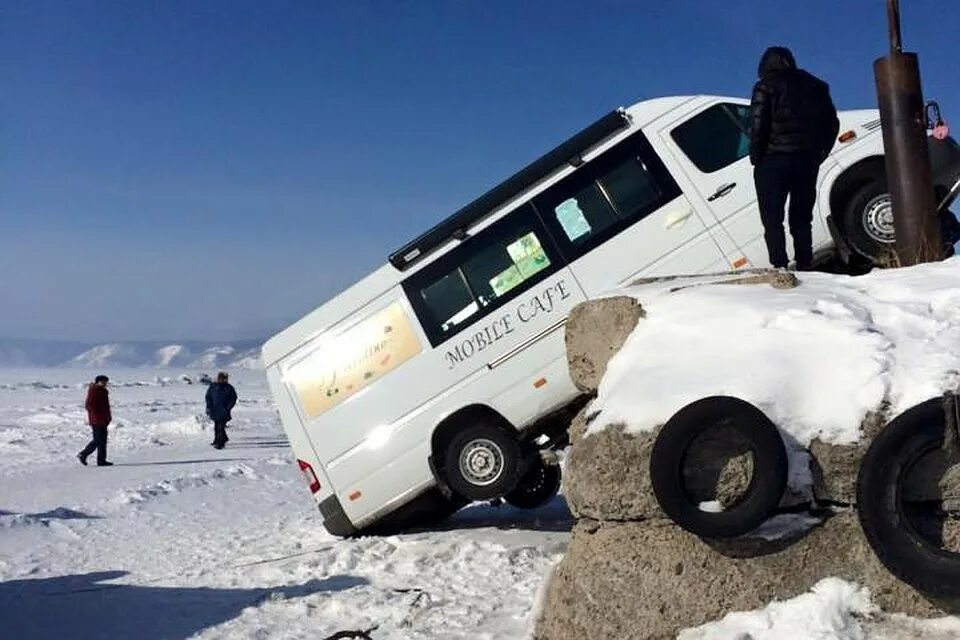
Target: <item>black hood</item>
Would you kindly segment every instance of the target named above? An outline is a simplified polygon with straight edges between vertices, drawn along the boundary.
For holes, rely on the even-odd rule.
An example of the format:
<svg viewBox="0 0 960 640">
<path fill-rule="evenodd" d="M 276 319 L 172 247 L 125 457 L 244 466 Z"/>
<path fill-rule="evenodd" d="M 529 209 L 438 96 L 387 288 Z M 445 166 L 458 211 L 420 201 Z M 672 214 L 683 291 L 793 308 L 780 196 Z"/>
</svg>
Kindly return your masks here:
<svg viewBox="0 0 960 640">
<path fill-rule="evenodd" d="M 766 50 L 761 58 L 758 69 L 758 77 L 762 78 L 770 73 L 792 69 L 796 69 L 796 62 L 790 50 L 784 47 L 771 47 Z"/>
</svg>

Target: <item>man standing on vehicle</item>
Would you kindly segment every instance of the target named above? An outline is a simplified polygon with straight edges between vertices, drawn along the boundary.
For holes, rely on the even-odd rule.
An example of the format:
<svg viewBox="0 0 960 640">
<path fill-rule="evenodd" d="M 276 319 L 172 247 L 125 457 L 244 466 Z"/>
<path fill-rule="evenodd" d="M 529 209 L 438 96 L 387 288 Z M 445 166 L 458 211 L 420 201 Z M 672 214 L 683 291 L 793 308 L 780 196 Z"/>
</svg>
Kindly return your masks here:
<svg viewBox="0 0 960 640">
<path fill-rule="evenodd" d="M 229 384 L 227 372 L 219 372 L 215 382 L 210 385 L 206 393 L 206 413 L 214 422 L 214 439 L 212 446 L 218 449 L 223 449 L 228 439 L 225 431 L 227 422 L 231 420 L 231 411 L 237 401 L 237 395 L 233 386 Z"/>
<path fill-rule="evenodd" d="M 108 379 L 107 375 L 97 375 L 93 383 L 89 385 L 86 397 L 85 406 L 88 416 L 88 421 L 93 433 L 93 438 L 90 442 L 77 456 L 82 465 L 87 466 L 87 458 L 95 449 L 97 452 L 97 466 L 112 466 L 113 463 L 106 461 L 108 428 L 112 418 L 107 387 Z"/>
<path fill-rule="evenodd" d="M 839 130 L 839 120 L 826 83 L 797 67 L 792 53 L 785 47 L 770 47 L 762 56 L 758 71 L 759 79 L 753 90 L 751 105 L 751 130 L 750 153 L 760 211 L 770 263 L 777 268 L 785 268 L 788 262 L 783 224 L 786 202 L 789 195 L 789 225 L 794 244 L 794 255 L 798 271 L 812 269 L 812 217 L 816 196 L 816 183 L 819 167 L 830 153 Z"/>
</svg>

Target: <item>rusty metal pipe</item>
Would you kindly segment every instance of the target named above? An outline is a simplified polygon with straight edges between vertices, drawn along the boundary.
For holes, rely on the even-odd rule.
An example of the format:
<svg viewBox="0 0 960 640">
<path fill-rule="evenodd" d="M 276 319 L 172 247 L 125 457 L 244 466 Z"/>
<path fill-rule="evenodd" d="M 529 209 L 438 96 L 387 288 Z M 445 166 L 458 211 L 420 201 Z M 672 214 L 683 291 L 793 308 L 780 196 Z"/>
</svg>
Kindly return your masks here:
<svg viewBox="0 0 960 640">
<path fill-rule="evenodd" d="M 890 40 L 890 49 L 891 53 L 898 53 L 902 52 L 902 38 L 899 3 L 899 0 L 887 0 L 888 28 Z"/>
<path fill-rule="evenodd" d="M 898 263 L 903 266 L 940 260 L 943 252 L 928 148 L 918 59 L 916 54 L 902 52 L 899 9 L 898 0 L 887 0 L 891 54 L 875 62 L 874 68 L 882 126 L 887 182 L 892 202 Z"/>
</svg>

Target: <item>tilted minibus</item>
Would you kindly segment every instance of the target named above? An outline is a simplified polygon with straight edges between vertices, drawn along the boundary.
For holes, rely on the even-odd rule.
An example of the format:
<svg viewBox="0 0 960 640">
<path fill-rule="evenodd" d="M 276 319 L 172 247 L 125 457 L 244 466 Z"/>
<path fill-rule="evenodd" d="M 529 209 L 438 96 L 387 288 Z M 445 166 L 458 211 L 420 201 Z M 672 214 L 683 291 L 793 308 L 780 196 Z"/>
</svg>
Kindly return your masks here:
<svg viewBox="0 0 960 640">
<path fill-rule="evenodd" d="M 581 396 L 568 375 L 564 346 L 564 322 L 578 303 L 640 276 L 710 272 L 768 265 L 749 158 L 748 100 L 696 95 L 648 100 L 611 112 L 389 256 L 385 264 L 268 341 L 262 352 L 269 384 L 291 447 L 329 531 L 347 536 L 431 500 L 429 510 L 439 515 L 469 501 L 503 498 L 519 506 L 535 506 L 550 498 L 559 484 L 559 470 L 549 452 L 565 444 L 564 411 Z M 815 250 L 823 254 L 838 248 L 870 258 L 893 243 L 877 111 L 841 111 L 840 140 L 821 168 L 813 231 Z M 932 149 L 940 193 L 946 194 L 960 170 L 955 143 Z"/>
</svg>

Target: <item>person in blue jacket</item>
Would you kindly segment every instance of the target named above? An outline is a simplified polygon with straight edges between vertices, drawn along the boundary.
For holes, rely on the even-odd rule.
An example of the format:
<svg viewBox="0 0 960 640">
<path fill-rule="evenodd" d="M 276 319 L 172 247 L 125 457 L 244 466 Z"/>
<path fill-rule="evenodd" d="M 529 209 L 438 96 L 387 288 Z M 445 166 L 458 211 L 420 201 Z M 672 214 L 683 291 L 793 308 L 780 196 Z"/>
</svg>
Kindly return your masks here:
<svg viewBox="0 0 960 640">
<path fill-rule="evenodd" d="M 237 401 L 237 395 L 235 389 L 228 381 L 228 374 L 220 371 L 215 382 L 210 385 L 206 393 L 206 414 L 214 423 L 214 439 L 212 446 L 218 449 L 223 449 L 228 440 L 226 433 L 226 424 L 232 419 L 231 412 Z"/>
</svg>

